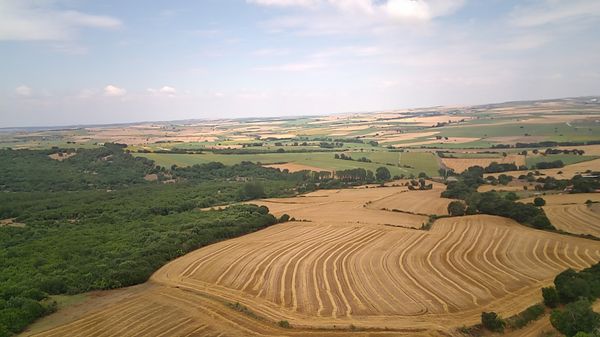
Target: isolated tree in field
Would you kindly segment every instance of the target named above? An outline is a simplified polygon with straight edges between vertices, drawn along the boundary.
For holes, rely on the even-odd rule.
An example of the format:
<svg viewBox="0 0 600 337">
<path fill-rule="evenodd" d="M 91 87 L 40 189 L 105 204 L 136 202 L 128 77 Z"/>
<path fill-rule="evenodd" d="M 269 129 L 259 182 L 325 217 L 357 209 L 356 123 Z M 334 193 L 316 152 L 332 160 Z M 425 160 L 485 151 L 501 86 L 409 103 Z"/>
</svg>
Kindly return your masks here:
<svg viewBox="0 0 600 337">
<path fill-rule="evenodd" d="M 380 167 L 376 169 L 376 179 L 379 181 L 386 181 L 390 179 L 391 178 L 391 174 L 388 168 L 384 167 Z"/>
<path fill-rule="evenodd" d="M 534 205 L 540 207 L 544 206 L 546 203 L 546 202 L 543 198 L 539 197 L 536 197 L 534 200 Z"/>
<path fill-rule="evenodd" d="M 460 201 L 453 201 L 449 203 L 448 207 L 448 211 L 450 215 L 455 216 L 461 216 L 465 215 L 465 213 L 466 207 L 464 203 Z"/>
<path fill-rule="evenodd" d="M 579 332 L 591 333 L 600 326 L 600 314 L 594 312 L 591 307 L 591 303 L 586 298 L 582 298 L 577 301 L 567 304 L 564 310 L 555 309 L 552 313 L 550 319 L 552 325 L 560 332 L 569 337 L 575 336 Z"/>
</svg>

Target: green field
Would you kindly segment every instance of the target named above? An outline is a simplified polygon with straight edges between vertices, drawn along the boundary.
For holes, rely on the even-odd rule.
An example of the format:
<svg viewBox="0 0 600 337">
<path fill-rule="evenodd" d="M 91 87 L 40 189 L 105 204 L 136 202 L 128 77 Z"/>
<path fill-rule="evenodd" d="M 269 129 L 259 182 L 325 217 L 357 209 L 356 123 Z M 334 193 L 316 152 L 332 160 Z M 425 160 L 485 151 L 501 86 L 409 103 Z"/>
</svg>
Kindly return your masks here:
<svg viewBox="0 0 600 337">
<path fill-rule="evenodd" d="M 439 128 L 441 136 L 448 137 L 477 137 L 481 138 L 518 136 L 529 137 L 525 135 L 533 137 L 544 137 L 544 140 L 557 141 L 579 141 L 596 140 L 600 139 L 600 125 L 592 125 L 584 127 L 578 125 L 572 125 L 570 126 L 565 123 L 553 124 L 522 124 L 516 123 L 514 124 L 488 125 L 484 127 L 480 126 L 455 126 Z M 530 142 L 536 142 L 540 140 L 533 140 Z"/>
<path fill-rule="evenodd" d="M 372 159 L 372 163 L 335 159 L 333 152 L 289 153 L 243 154 L 215 154 L 211 153 L 195 154 L 173 154 L 151 153 L 136 154 L 153 160 L 160 166 L 169 167 L 173 165 L 184 166 L 212 162 L 220 162 L 226 165 L 233 165 L 245 161 L 265 164 L 284 163 L 295 163 L 317 167 L 327 170 L 340 170 L 356 168 L 362 168 L 374 171 L 381 166 L 386 166 L 393 175 L 407 175 L 425 172 L 429 175 L 437 175 L 438 165 L 434 154 L 416 152 L 402 153 L 402 158 L 398 167 L 399 152 L 371 151 L 353 152 L 351 155 L 355 160 L 363 156 Z M 407 165 L 412 167 L 401 167 Z"/>
<path fill-rule="evenodd" d="M 583 155 L 583 156 L 571 154 L 555 154 L 557 155 L 533 156 L 535 157 L 529 156 L 527 157 L 526 162 L 527 166 L 531 167 L 536 164 L 542 162 L 550 162 L 560 160 L 566 165 L 569 165 L 581 162 L 593 160 L 599 158 L 598 156 L 587 156 Z"/>
</svg>

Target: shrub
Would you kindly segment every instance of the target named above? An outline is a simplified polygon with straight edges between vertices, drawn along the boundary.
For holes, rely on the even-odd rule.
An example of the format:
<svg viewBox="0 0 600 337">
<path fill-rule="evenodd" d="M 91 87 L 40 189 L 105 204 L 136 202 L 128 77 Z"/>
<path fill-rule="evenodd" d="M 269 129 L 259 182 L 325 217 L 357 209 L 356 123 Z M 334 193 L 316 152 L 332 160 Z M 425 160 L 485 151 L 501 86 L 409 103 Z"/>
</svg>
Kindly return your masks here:
<svg viewBox="0 0 600 337">
<path fill-rule="evenodd" d="M 558 293 L 554 287 L 545 287 L 543 288 L 542 289 L 542 295 L 544 300 L 544 304 L 548 307 L 550 308 L 554 308 L 558 305 L 559 301 L 559 297 Z"/>
<path fill-rule="evenodd" d="M 286 329 L 291 327 L 290 323 L 286 320 L 282 320 L 278 322 L 278 326 L 283 328 L 287 328 Z"/>
<path fill-rule="evenodd" d="M 489 330 L 495 332 L 503 332 L 504 330 L 505 322 L 494 312 L 482 312 L 481 317 L 481 322 L 484 327 Z"/>
<path fill-rule="evenodd" d="M 536 197 L 534 200 L 534 205 L 540 207 L 545 206 L 546 202 L 543 198 L 539 197 Z"/>
<path fill-rule="evenodd" d="M 290 220 L 290 216 L 287 214 L 283 214 L 279 219 L 278 223 L 282 223 L 286 222 Z"/>
<path fill-rule="evenodd" d="M 552 313 L 550 319 L 552 325 L 560 332 L 564 334 L 568 337 L 573 337 L 579 332 L 584 332 L 589 333 L 594 331 L 600 324 L 600 314 L 594 312 L 591 307 L 591 303 L 586 299 L 579 299 L 581 300 L 567 304 L 564 310 L 555 309 Z"/>
<path fill-rule="evenodd" d="M 264 192 L 264 187 L 261 183 L 257 182 L 249 182 L 245 184 L 244 184 L 239 192 L 241 201 L 242 200 L 251 200 L 260 198 L 264 198 L 266 195 L 265 190 Z"/>
<path fill-rule="evenodd" d="M 536 320 L 543 315 L 545 310 L 544 306 L 540 304 L 532 305 L 520 313 L 510 318 L 508 322 L 511 328 L 519 329 L 525 326 L 532 321 Z"/>
<path fill-rule="evenodd" d="M 388 168 L 384 167 L 380 167 L 376 169 L 376 171 L 375 176 L 378 181 L 386 181 L 390 179 L 391 178 L 391 174 Z"/>
<path fill-rule="evenodd" d="M 449 203 L 448 207 L 448 211 L 450 215 L 455 216 L 461 216 L 465 215 L 465 211 L 466 207 L 464 203 L 460 201 L 453 201 Z"/>
</svg>

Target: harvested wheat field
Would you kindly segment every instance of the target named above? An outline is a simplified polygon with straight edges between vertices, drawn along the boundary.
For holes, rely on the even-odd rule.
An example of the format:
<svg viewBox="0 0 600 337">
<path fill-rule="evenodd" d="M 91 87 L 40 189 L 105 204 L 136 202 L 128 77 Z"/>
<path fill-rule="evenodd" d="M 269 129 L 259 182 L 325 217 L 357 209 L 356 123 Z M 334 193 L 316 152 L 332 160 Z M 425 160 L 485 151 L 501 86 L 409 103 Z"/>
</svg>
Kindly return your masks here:
<svg viewBox="0 0 600 337">
<path fill-rule="evenodd" d="M 270 207 L 275 214 L 288 213 L 302 220 L 275 225 L 255 233 L 202 248 L 169 263 L 154 274 L 149 282 L 151 289 L 98 310 L 75 321 L 41 334 L 46 336 L 87 335 L 100 332 L 125 336 L 143 335 L 149 331 L 156 335 L 209 335 L 236 336 L 259 335 L 348 335 L 351 331 L 337 332 L 331 329 L 346 329 L 351 326 L 374 329 L 367 335 L 453 336 L 455 327 L 477 323 L 482 310 L 493 310 L 507 317 L 540 300 L 540 288 L 549 284 L 557 273 L 569 267 L 579 269 L 587 267 L 600 260 L 600 242 L 533 230 L 504 218 L 482 215 L 440 219 L 427 231 L 390 226 L 385 223 L 408 225 L 422 216 L 371 209 L 362 206 L 371 201 L 400 193 L 408 196 L 419 191 L 402 192 L 406 187 L 388 187 L 350 190 L 320 191 L 296 198 L 266 200 L 259 202 Z M 279 329 L 274 322 L 289 321 L 293 329 Z M 237 311 L 229 307 L 225 303 L 239 303 Z"/>
<path fill-rule="evenodd" d="M 599 204 L 586 205 L 585 202 L 589 200 L 596 202 L 600 202 L 600 193 L 583 193 L 579 194 L 560 194 L 541 196 L 546 202 L 546 206 L 542 207 L 551 222 L 557 229 L 576 234 L 587 234 L 600 237 L 600 209 L 596 206 Z M 523 199 L 523 202 L 533 202 L 532 198 L 527 199 Z"/>
<path fill-rule="evenodd" d="M 568 165 L 561 168 L 547 169 L 538 170 L 534 171 L 511 171 L 500 173 L 488 174 L 496 177 L 501 174 L 511 175 L 509 176 L 517 177 L 521 175 L 525 175 L 529 172 L 538 172 L 545 176 L 549 176 L 553 177 L 557 179 L 571 179 L 574 175 L 585 174 L 588 172 L 600 172 L 600 159 L 596 159 L 588 161 L 581 162 L 574 164 Z"/>
<path fill-rule="evenodd" d="M 318 172 L 325 171 L 329 171 L 329 170 L 313 166 L 300 164 L 296 163 L 285 163 L 281 164 L 273 164 L 263 165 L 263 167 L 276 168 L 281 170 L 285 170 L 286 169 L 290 172 L 297 172 L 306 170 Z"/>
<path fill-rule="evenodd" d="M 440 198 L 441 192 L 445 190 L 445 185 L 437 183 L 433 183 L 433 189 L 421 191 L 409 191 L 408 189 L 391 194 L 371 202 L 367 204 L 367 208 L 381 210 L 395 211 L 418 214 L 431 215 L 448 215 L 447 205 L 454 199 Z"/>
<path fill-rule="evenodd" d="M 422 215 L 384 211 L 367 206 L 384 198 L 397 196 L 408 191 L 407 187 L 402 186 L 398 187 L 372 188 L 362 188 L 339 190 L 322 190 L 294 198 L 276 198 L 257 201 L 252 203 L 267 206 L 274 215 L 279 216 L 285 213 L 298 219 L 327 224 L 348 225 L 358 224 L 379 226 L 386 225 L 416 228 L 427 222 L 427 217 Z M 439 192 L 435 198 L 439 200 Z"/>
<path fill-rule="evenodd" d="M 516 192 L 525 190 L 525 188 L 531 191 L 535 190 L 535 186 L 540 184 L 536 183 L 532 183 L 516 180 L 514 180 L 506 185 L 497 184 L 499 185 L 485 184 L 478 187 L 477 191 L 481 193 L 487 192 L 495 190 L 496 191 Z"/>
<path fill-rule="evenodd" d="M 564 231 L 577 234 L 589 234 L 600 238 L 600 213 L 589 206 L 584 204 L 577 204 L 575 205 L 556 205 L 543 207 L 544 210 L 547 216 L 555 227 Z"/>
<path fill-rule="evenodd" d="M 600 202 L 600 193 L 577 193 L 573 194 L 558 194 L 540 195 L 539 197 L 543 198 L 546 202 L 546 206 L 553 205 L 579 204 L 585 203 L 588 199 L 594 202 Z M 535 197 L 520 200 L 520 202 L 527 203 L 532 203 Z"/>
<path fill-rule="evenodd" d="M 478 166 L 485 167 L 489 166 L 492 162 L 503 163 L 513 163 L 518 166 L 525 165 L 525 157 L 521 155 L 509 155 L 505 157 L 491 158 L 441 158 L 442 164 L 458 173 L 460 173 L 464 171 L 468 168 L 472 166 Z"/>
</svg>

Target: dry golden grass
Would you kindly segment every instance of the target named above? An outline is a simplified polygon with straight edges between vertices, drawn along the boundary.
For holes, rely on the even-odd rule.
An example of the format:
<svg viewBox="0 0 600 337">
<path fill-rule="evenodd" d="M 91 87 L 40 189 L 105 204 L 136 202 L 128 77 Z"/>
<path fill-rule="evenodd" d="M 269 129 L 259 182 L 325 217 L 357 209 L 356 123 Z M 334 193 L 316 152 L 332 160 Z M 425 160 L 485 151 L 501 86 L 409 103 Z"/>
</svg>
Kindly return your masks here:
<svg viewBox="0 0 600 337">
<path fill-rule="evenodd" d="M 541 196 L 547 203 L 543 208 L 547 216 L 551 222 L 557 229 L 576 234 L 589 234 L 600 238 L 600 209 L 595 205 L 587 205 L 584 203 L 588 200 L 596 202 L 600 202 L 600 193 L 582 193 L 580 194 L 557 194 Z M 534 198 L 528 198 L 521 201 L 525 203 L 532 202 Z"/>
<path fill-rule="evenodd" d="M 16 218 L 10 218 L 8 219 L 0 219 L 0 227 L 6 226 L 7 227 L 18 227 L 22 228 L 26 226 L 24 223 L 15 222 Z"/>
<path fill-rule="evenodd" d="M 525 186 L 530 191 L 535 191 L 535 186 L 539 183 L 531 183 L 518 180 L 514 180 L 506 185 L 500 185 L 502 184 L 495 185 L 487 184 L 479 186 L 477 191 L 481 193 L 491 191 L 493 190 L 498 191 L 514 192 L 523 191 Z"/>
<path fill-rule="evenodd" d="M 434 131 L 436 132 L 424 132 L 404 133 L 400 133 L 388 135 L 385 136 L 385 138 L 377 138 L 377 140 L 381 143 L 386 143 L 404 141 L 423 137 L 427 137 L 434 136 L 440 132 Z"/>
<path fill-rule="evenodd" d="M 373 201 L 367 204 L 367 208 L 381 210 L 398 211 L 419 214 L 434 215 L 448 215 L 447 206 L 453 199 L 440 198 L 441 192 L 445 190 L 445 185 L 434 182 L 434 187 L 432 190 L 420 191 L 410 191 L 406 189 L 397 193 L 389 195 Z"/>
<path fill-rule="evenodd" d="M 286 169 L 290 172 L 296 172 L 306 170 L 319 172 L 322 171 L 331 171 L 326 169 L 325 169 L 308 165 L 306 165 L 295 163 L 286 163 L 282 164 L 275 164 L 263 165 L 264 167 L 275 168 L 282 170 Z"/>
<path fill-rule="evenodd" d="M 425 141 L 409 143 L 401 144 L 397 144 L 393 146 L 397 147 L 409 147 L 422 145 L 435 144 L 460 144 L 467 143 L 479 140 L 481 138 L 467 137 L 450 137 L 447 139 L 433 139 Z"/>
<path fill-rule="evenodd" d="M 596 159 L 589 161 L 581 162 L 565 166 L 562 168 L 548 169 L 538 170 L 536 171 L 545 176 L 550 176 L 559 179 L 571 179 L 573 176 L 581 174 L 586 174 L 587 171 L 600 172 L 600 159 Z M 512 175 L 510 176 L 517 177 L 521 175 L 525 175 L 529 172 L 537 172 L 535 171 L 511 171 L 507 172 L 490 174 L 486 174 L 486 176 L 491 175 L 496 177 L 501 174 Z"/>
<path fill-rule="evenodd" d="M 543 207 L 544 211 L 551 222 L 556 228 L 572 233 L 579 234 L 589 234 L 600 238 L 600 213 L 594 210 L 586 204 L 576 204 L 574 205 L 556 205 Z"/>
<path fill-rule="evenodd" d="M 546 206 L 555 205 L 580 204 L 584 203 L 588 200 L 595 202 L 600 202 L 600 193 L 578 193 L 574 194 L 558 194 L 540 195 L 546 202 Z M 521 202 L 526 203 L 532 203 L 535 197 L 520 200 Z"/>
<path fill-rule="evenodd" d="M 54 153 L 47 156 L 51 158 L 51 159 L 59 161 L 63 161 L 64 160 L 74 156 L 78 153 L 74 152 L 71 152 L 69 153 Z"/>
<path fill-rule="evenodd" d="M 319 191 L 302 197 L 264 200 L 258 203 L 267 205 L 277 214 L 287 213 L 308 221 L 278 224 L 261 231 L 199 249 L 166 265 L 154 274 L 149 282 L 150 289 L 102 308 L 73 322 L 48 331 L 45 336 L 100 335 L 161 335 L 286 336 L 303 335 L 322 336 L 349 335 L 350 331 L 323 331 L 306 329 L 348 328 L 351 324 L 360 328 L 389 328 L 390 331 L 357 332 L 356 335 L 450 336 L 456 326 L 478 323 L 482 310 L 493 310 L 507 317 L 540 300 L 539 288 L 549 284 L 557 273 L 569 267 L 580 269 L 595 263 L 600 257 L 600 242 L 533 230 L 504 218 L 481 215 L 437 220 L 430 232 L 390 226 L 384 224 L 416 224 L 426 217 L 371 209 L 364 204 L 419 192 L 405 192 L 405 186 L 349 190 Z M 227 307 L 225 303 L 239 303 L 253 314 L 248 315 Z M 287 330 L 276 327 L 275 322 L 286 320 L 295 328 Z"/>
<path fill-rule="evenodd" d="M 407 118 L 400 120 L 406 123 L 414 123 L 420 126 L 432 126 L 438 123 L 446 123 L 450 122 L 455 123 L 463 120 L 467 121 L 473 119 L 473 117 L 460 115 L 456 116 L 450 115 L 441 115 L 437 116 L 430 116 Z"/>
</svg>

